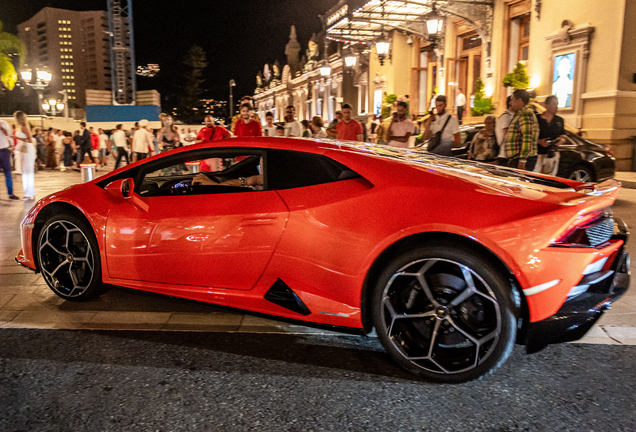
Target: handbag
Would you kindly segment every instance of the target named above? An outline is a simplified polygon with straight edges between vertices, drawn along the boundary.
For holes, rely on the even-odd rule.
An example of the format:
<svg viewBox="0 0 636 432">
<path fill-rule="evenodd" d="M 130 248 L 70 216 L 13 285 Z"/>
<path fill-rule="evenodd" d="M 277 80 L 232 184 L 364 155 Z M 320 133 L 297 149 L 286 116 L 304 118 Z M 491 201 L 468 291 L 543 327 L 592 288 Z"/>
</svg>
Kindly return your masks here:
<svg viewBox="0 0 636 432">
<path fill-rule="evenodd" d="M 429 152 L 431 152 L 437 148 L 441 143 L 442 138 L 442 134 L 451 117 L 450 114 L 449 115 L 441 130 L 437 132 L 430 138 L 428 143 L 427 150 Z"/>
</svg>

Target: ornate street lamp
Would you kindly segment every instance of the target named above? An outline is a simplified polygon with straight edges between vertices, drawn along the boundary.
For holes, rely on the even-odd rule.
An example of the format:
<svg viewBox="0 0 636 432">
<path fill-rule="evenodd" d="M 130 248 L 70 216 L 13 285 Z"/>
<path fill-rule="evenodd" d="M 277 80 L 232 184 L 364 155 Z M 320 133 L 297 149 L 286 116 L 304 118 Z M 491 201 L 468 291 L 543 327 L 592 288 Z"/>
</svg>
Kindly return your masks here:
<svg viewBox="0 0 636 432">
<path fill-rule="evenodd" d="M 380 61 L 380 65 L 384 65 L 384 61 L 387 57 L 389 53 L 390 47 L 390 42 L 384 33 L 380 37 L 376 42 L 376 49 L 379 61 Z"/>
<path fill-rule="evenodd" d="M 350 69 L 351 69 L 355 68 L 357 61 L 357 57 L 352 49 L 349 49 L 347 54 L 344 58 L 345 66 Z"/>
<path fill-rule="evenodd" d="M 441 16 L 440 17 L 433 6 L 432 10 L 426 17 L 426 22 L 427 30 L 429 35 L 434 37 L 441 33 L 443 25 L 443 20 Z"/>
<path fill-rule="evenodd" d="M 330 75 L 331 73 L 331 68 L 329 63 L 327 59 L 323 59 L 320 63 L 319 67 L 321 76 L 326 77 Z"/>
<path fill-rule="evenodd" d="M 45 113 L 41 110 L 43 103 L 43 92 L 45 88 L 49 85 L 52 79 L 52 74 L 45 70 L 34 69 L 29 70 L 27 69 L 21 71 L 21 76 L 25 83 L 31 87 L 36 91 L 38 95 L 40 115 Z M 34 77 L 36 79 L 33 81 Z M 33 73 L 35 70 L 35 74 Z"/>
<path fill-rule="evenodd" d="M 41 104 L 41 108 L 46 112 L 50 112 L 53 116 L 57 115 L 57 113 L 61 113 L 64 109 L 65 108 L 65 104 L 63 102 L 55 100 L 56 99 L 51 99 Z"/>
</svg>

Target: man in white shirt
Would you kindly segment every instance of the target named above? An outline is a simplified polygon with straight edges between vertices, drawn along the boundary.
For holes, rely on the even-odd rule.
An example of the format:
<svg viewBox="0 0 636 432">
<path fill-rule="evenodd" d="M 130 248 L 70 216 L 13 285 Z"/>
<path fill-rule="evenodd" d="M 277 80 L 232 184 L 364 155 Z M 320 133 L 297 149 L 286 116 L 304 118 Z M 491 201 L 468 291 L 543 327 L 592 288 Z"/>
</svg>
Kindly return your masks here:
<svg viewBox="0 0 636 432">
<path fill-rule="evenodd" d="M 401 148 L 408 148 L 410 136 L 413 134 L 415 127 L 414 123 L 410 120 L 406 114 L 407 112 L 407 102 L 402 101 L 397 104 L 397 110 L 390 125 L 388 135 L 388 142 L 390 146 Z"/>
<path fill-rule="evenodd" d="M 63 131 L 58 129 L 54 129 L 53 132 L 52 136 L 55 144 L 55 154 L 56 166 L 60 168 L 60 155 L 62 154 L 64 145 L 63 144 Z"/>
<path fill-rule="evenodd" d="M 462 88 L 458 88 L 458 93 L 456 97 L 457 118 L 460 125 L 462 124 L 462 119 L 466 104 L 466 98 L 462 91 Z"/>
<path fill-rule="evenodd" d="M 452 156 L 452 147 L 460 145 L 460 137 L 459 124 L 458 120 L 446 111 L 446 96 L 440 94 L 436 99 L 436 109 L 437 113 L 431 116 L 425 123 L 424 140 L 428 140 L 436 133 L 442 131 L 440 144 L 430 152 L 436 154 L 446 156 Z"/>
<path fill-rule="evenodd" d="M 102 166 L 107 166 L 107 160 L 106 153 L 108 149 L 108 135 L 105 134 L 103 128 L 98 128 L 99 148 L 99 161 Z"/>
<path fill-rule="evenodd" d="M 21 199 L 13 194 L 13 184 L 10 157 L 13 150 L 13 143 L 10 143 L 8 138 L 10 134 L 11 129 L 6 121 L 0 119 L 0 165 L 4 173 L 9 199 L 16 200 Z"/>
<path fill-rule="evenodd" d="M 128 140 L 122 124 L 118 124 L 116 127 L 116 131 L 113 133 L 113 143 L 117 150 L 117 157 L 115 167 L 115 169 L 118 169 L 123 156 L 126 160 L 126 164 L 129 164 L 129 159 L 128 155 L 129 151 Z"/>
<path fill-rule="evenodd" d="M 154 149 L 154 143 L 152 134 L 147 130 L 148 120 L 144 119 L 139 122 L 139 129 L 135 131 L 133 136 L 132 147 L 132 151 L 136 154 L 133 157 L 133 162 L 143 159 L 151 155 Z"/>
<path fill-rule="evenodd" d="M 509 126 L 514 116 L 514 112 L 512 112 L 511 107 L 511 95 L 507 99 L 507 108 L 505 112 L 500 115 L 496 122 L 495 131 L 497 142 L 499 146 L 499 153 L 497 157 L 498 165 L 503 166 L 508 166 L 508 160 L 506 156 L 506 147 L 504 144 L 504 140 L 508 131 Z"/>
<path fill-rule="evenodd" d="M 286 107 L 285 126 L 284 124 L 285 132 L 285 137 L 296 137 L 300 138 L 303 134 L 303 128 L 302 124 L 295 119 L 295 107 L 291 105 Z"/>
</svg>

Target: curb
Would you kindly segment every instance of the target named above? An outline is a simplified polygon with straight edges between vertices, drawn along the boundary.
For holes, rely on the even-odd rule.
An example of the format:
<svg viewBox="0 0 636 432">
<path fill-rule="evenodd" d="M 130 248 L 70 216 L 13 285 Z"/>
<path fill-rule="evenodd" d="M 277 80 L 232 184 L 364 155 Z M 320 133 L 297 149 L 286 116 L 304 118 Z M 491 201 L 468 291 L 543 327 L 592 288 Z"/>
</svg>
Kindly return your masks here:
<svg viewBox="0 0 636 432">
<path fill-rule="evenodd" d="M 622 187 L 622 188 L 631 189 L 636 189 L 636 181 L 628 180 L 622 180 L 617 178 L 617 180 L 621 183 Z"/>
</svg>

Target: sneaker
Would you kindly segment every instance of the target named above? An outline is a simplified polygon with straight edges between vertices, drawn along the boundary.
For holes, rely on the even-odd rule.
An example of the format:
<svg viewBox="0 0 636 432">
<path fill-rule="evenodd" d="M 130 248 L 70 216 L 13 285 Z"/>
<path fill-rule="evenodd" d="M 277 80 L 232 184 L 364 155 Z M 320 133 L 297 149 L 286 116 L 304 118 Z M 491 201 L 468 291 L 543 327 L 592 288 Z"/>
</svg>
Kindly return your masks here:
<svg viewBox="0 0 636 432">
<path fill-rule="evenodd" d="M 10 195 L 9 198 L 9 199 L 14 200 L 19 200 L 20 198 L 18 196 L 14 195 Z"/>
</svg>

